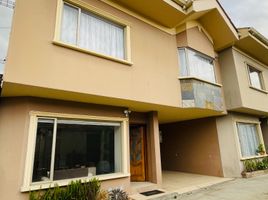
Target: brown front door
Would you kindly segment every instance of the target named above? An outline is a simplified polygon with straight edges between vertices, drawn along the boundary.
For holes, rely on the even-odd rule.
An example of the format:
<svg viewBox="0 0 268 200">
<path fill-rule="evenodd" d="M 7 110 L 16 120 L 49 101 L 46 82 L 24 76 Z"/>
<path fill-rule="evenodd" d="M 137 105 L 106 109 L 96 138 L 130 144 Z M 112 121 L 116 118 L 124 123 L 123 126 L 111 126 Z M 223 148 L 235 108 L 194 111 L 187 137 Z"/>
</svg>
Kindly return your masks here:
<svg viewBox="0 0 268 200">
<path fill-rule="evenodd" d="M 131 181 L 145 181 L 146 178 L 145 173 L 145 127 L 143 126 L 131 126 L 130 129 L 130 165 L 131 177 Z"/>
</svg>

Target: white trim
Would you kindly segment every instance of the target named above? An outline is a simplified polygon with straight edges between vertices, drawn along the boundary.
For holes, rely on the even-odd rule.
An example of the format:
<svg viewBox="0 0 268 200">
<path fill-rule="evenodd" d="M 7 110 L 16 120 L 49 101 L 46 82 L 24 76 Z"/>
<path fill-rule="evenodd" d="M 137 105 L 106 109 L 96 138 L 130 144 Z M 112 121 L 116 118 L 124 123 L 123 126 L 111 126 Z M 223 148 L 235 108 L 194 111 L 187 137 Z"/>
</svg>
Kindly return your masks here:
<svg viewBox="0 0 268 200">
<path fill-rule="evenodd" d="M 124 178 L 130 177 L 130 173 L 115 173 L 113 174 L 108 174 L 96 176 L 89 177 L 85 177 L 70 179 L 60 180 L 52 182 L 39 182 L 28 186 L 24 185 L 20 188 L 20 191 L 23 192 L 33 191 L 35 190 L 46 189 L 51 188 L 57 186 L 67 186 L 71 181 L 80 180 L 87 182 L 91 180 L 92 178 L 97 177 L 99 181 L 115 179 Z"/>
<path fill-rule="evenodd" d="M 133 65 L 131 58 L 130 34 L 130 30 L 131 24 L 127 21 L 124 20 L 98 8 L 90 5 L 89 4 L 79 0 L 58 0 L 57 9 L 56 20 L 55 27 L 54 38 L 52 42 L 53 44 L 72 49 L 78 51 L 86 53 L 99 57 L 118 62 L 128 65 Z M 119 25 L 122 26 L 124 34 L 124 57 L 123 59 L 119 58 L 106 54 L 96 52 L 96 51 L 85 48 L 82 48 L 78 45 L 79 37 L 80 18 L 82 10 L 84 10 L 94 14 L 109 21 Z M 77 27 L 76 44 L 71 44 L 64 42 L 60 39 L 62 18 L 64 4 L 66 4 L 76 8 L 78 8 L 78 22 Z"/>
<path fill-rule="evenodd" d="M 263 144 L 264 146 L 264 142 L 262 132 L 260 125 L 260 122 L 258 120 L 254 120 L 240 119 L 236 117 L 233 120 L 234 123 L 233 124 L 235 132 L 234 132 L 236 136 L 235 137 L 236 144 L 238 153 L 240 160 L 243 160 L 255 158 L 260 158 L 265 156 L 262 155 L 258 156 L 257 154 L 256 156 L 244 157 L 242 156 L 241 147 L 239 137 L 237 125 L 237 123 L 255 124 L 257 129 L 257 132 L 260 144 Z M 266 151 L 265 149 L 265 153 L 266 155 Z"/>
<path fill-rule="evenodd" d="M 49 117 L 51 118 L 55 117 L 60 118 L 79 119 L 93 120 L 102 121 L 119 121 L 117 122 L 126 121 L 124 120 L 128 121 L 128 118 L 122 117 L 106 117 L 102 116 L 86 115 L 73 114 L 59 113 L 46 112 L 34 111 L 30 111 L 30 116 L 33 116 L 37 117 L 37 116 L 49 118 Z"/>
<path fill-rule="evenodd" d="M 212 85 L 218 87 L 222 87 L 222 85 L 220 84 L 211 82 L 197 77 L 192 76 L 189 76 L 185 77 L 178 77 L 179 80 L 183 80 L 192 79 L 202 82 Z"/>
<path fill-rule="evenodd" d="M 50 181 L 53 181 L 54 176 L 54 172 L 55 158 L 56 143 L 57 131 L 57 118 L 54 119 L 53 130 L 53 135 L 52 144 L 51 159 L 50 174 Z"/>
<path fill-rule="evenodd" d="M 188 46 L 184 47 L 178 47 L 178 59 L 180 59 L 179 53 L 179 50 L 184 50 L 185 52 L 186 65 L 187 71 L 187 76 L 185 77 L 179 77 L 179 79 L 184 79 L 182 78 L 188 79 L 186 78 L 191 78 L 205 82 L 211 84 L 222 87 L 219 83 L 218 85 L 218 78 L 216 74 L 215 58 L 212 57 L 208 55 L 194 49 Z M 190 67 L 191 67 L 189 63 L 189 51 L 195 52 L 196 53 L 200 55 L 200 57 L 202 57 L 206 59 L 208 59 L 212 61 L 213 69 L 213 73 L 215 82 L 208 81 L 204 79 L 198 77 L 192 76 L 189 75 L 190 71 Z M 180 63 L 180 60 L 179 61 L 179 74 L 181 69 Z"/>
<path fill-rule="evenodd" d="M 83 119 L 90 120 L 111 122 L 112 121 L 119 122 L 121 125 L 121 139 L 120 144 L 121 148 L 121 160 L 120 158 L 121 163 L 120 172 L 109 174 L 95 176 L 100 180 L 106 180 L 127 177 L 131 176 L 127 165 L 128 161 L 128 143 L 127 139 L 128 129 L 128 118 L 120 117 L 110 117 L 96 116 L 86 115 L 68 114 L 56 113 L 44 112 L 32 111 L 28 114 L 30 114 L 30 118 L 28 138 L 26 158 L 25 162 L 24 177 L 21 189 L 21 192 L 24 192 L 32 190 L 37 190 L 41 188 L 43 189 L 55 186 L 55 184 L 60 186 L 64 186 L 68 184 L 72 180 L 83 179 L 87 181 L 93 177 L 86 177 L 71 179 L 52 181 L 48 181 L 32 183 L 33 168 L 34 162 L 36 137 L 38 118 L 44 118 L 53 119 L 55 123 L 53 129 L 53 139 L 52 154 L 50 170 L 50 179 L 54 178 L 53 177 L 54 159 L 56 142 L 56 127 L 57 118 L 79 119 L 79 120 Z"/>
<path fill-rule="evenodd" d="M 250 62 L 246 61 L 243 62 L 245 63 L 248 76 L 249 87 L 253 89 L 257 90 L 261 92 L 267 93 L 264 81 L 263 71 L 264 70 L 259 68 L 261 67 L 256 67 L 255 65 Z M 252 83 L 250 75 L 250 68 L 252 68 L 256 70 L 257 72 L 258 70 L 258 76 L 261 86 L 261 88 L 257 88 L 252 85 Z"/>
</svg>

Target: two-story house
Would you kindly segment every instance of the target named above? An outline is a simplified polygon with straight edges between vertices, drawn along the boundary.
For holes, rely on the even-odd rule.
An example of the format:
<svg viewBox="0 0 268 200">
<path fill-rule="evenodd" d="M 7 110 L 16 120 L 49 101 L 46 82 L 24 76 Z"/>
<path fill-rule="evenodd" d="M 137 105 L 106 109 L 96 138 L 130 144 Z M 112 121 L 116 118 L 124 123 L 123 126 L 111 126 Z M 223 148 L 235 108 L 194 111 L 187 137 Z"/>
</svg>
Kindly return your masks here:
<svg viewBox="0 0 268 200">
<path fill-rule="evenodd" d="M 150 182 L 161 188 L 162 178 L 162 170 L 182 171 L 217 176 L 229 176 L 225 169 L 229 161 L 223 160 L 225 140 L 219 129 L 222 118 L 216 117 L 228 114 L 226 109 L 231 110 L 228 98 L 228 77 L 221 61 L 224 57 L 225 49 L 235 44 L 241 49 L 240 45 L 239 34 L 218 2 L 214 0 L 203 1 L 165 0 L 132 1 L 114 0 L 18 0 L 16 3 L 7 59 L 4 69 L 0 103 L 0 164 L 1 176 L 0 199 L 27 199 L 29 190 L 45 189 L 57 185 L 64 186 L 74 179 L 89 179 L 95 176 L 100 179 L 105 188 L 120 187 L 130 191 L 132 182 Z M 225 105 L 224 92 L 227 100 Z"/>
<path fill-rule="evenodd" d="M 240 36 L 239 40 L 235 42 L 232 46 L 226 49 L 219 54 L 219 62 L 221 66 L 221 72 L 224 88 L 226 107 L 228 111 L 228 115 L 223 117 L 217 118 L 217 125 L 224 176 L 227 177 L 240 177 L 243 170 L 243 161 L 254 158 L 259 158 L 266 157 L 266 153 L 263 155 L 258 155 L 256 151 L 261 143 L 265 147 L 268 147 L 268 141 L 267 122 L 268 110 L 267 104 L 268 96 L 267 88 L 268 80 L 268 40 L 265 38 L 253 28 L 240 28 L 238 31 Z"/>
</svg>

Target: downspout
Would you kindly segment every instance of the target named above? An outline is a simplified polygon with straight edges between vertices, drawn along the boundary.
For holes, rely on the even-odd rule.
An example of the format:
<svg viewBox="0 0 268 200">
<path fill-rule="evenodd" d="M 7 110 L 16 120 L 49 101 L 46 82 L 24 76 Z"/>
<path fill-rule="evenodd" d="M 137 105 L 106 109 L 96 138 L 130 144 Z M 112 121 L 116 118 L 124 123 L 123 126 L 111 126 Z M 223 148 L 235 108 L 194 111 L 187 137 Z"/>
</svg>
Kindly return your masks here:
<svg viewBox="0 0 268 200">
<path fill-rule="evenodd" d="M 1 95 L 3 83 L 3 76 L 4 75 L 0 74 L 0 97 L 1 99 Z"/>
</svg>

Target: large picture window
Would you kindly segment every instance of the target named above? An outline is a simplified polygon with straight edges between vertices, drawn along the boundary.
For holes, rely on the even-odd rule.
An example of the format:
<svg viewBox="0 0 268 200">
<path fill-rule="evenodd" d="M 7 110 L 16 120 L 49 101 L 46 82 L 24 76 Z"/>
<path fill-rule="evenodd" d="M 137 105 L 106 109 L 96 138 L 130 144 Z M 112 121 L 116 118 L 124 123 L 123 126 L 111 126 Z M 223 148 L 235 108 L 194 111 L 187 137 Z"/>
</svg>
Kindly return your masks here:
<svg viewBox="0 0 268 200">
<path fill-rule="evenodd" d="M 95 54 L 129 62 L 130 60 L 127 50 L 128 50 L 128 41 L 127 26 L 115 21 L 98 14 L 96 15 L 97 11 L 92 11 L 89 9 L 84 9 L 84 7 L 80 7 L 63 1 L 62 4 L 60 20 L 58 30 L 59 34 L 56 35 L 56 42 L 60 42 L 68 46 L 75 47 L 82 50 Z"/>
<path fill-rule="evenodd" d="M 180 65 L 180 76 L 183 77 L 195 77 L 209 82 L 216 83 L 216 81 L 214 69 L 214 60 L 211 58 L 205 55 L 193 50 L 186 48 L 181 48 L 178 50 Z"/>
<path fill-rule="evenodd" d="M 90 177 L 98 175 L 117 173 L 122 171 L 121 154 L 121 122 L 94 121 L 78 120 L 59 118 L 38 118 L 37 122 L 33 170 L 31 182 L 53 181 L 83 177 Z"/>
<path fill-rule="evenodd" d="M 248 123 L 242 123 L 238 122 L 237 124 L 237 128 L 238 132 L 240 146 L 242 157 L 252 157 L 257 155 L 257 150 L 259 145 L 262 143 L 260 138 L 261 138 L 259 134 L 261 134 L 258 130 L 258 124 Z"/>
</svg>

